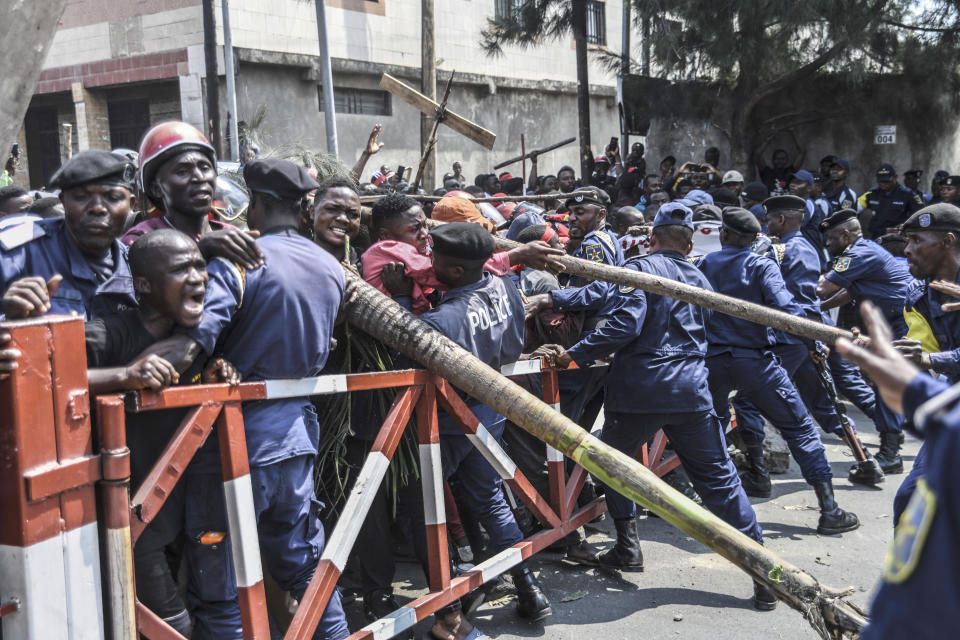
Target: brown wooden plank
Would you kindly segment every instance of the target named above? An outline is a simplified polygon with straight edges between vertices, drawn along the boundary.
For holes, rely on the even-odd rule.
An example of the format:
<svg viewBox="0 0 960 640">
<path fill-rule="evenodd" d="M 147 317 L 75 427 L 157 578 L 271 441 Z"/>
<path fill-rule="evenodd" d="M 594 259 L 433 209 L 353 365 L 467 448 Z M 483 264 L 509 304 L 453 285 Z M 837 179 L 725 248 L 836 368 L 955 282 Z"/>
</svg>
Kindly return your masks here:
<svg viewBox="0 0 960 640">
<path fill-rule="evenodd" d="M 427 115 L 434 116 L 439 104 L 388 74 L 384 73 L 381 78 L 380 87 Z M 447 109 L 442 123 L 466 137 L 489 149 L 493 148 L 496 137 L 494 133 L 478 125 Z"/>
</svg>

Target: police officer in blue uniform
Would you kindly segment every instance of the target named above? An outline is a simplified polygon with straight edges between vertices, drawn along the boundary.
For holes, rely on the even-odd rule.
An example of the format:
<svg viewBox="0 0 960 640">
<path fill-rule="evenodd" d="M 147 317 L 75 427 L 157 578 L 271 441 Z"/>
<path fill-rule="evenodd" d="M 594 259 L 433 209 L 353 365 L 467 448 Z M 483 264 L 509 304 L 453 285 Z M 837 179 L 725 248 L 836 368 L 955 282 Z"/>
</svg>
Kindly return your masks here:
<svg viewBox="0 0 960 640">
<path fill-rule="evenodd" d="M 661 428 L 665 431 L 706 508 L 761 544 L 763 534 L 726 450 L 723 434 L 713 410 L 704 359 L 707 351 L 705 325 L 712 321 L 709 311 L 696 305 L 630 288 L 599 282 L 587 287 L 554 291 L 531 299 L 528 310 L 551 308 L 557 310 L 598 309 L 609 319 L 605 325 L 583 335 L 580 341 L 567 351 L 558 345 L 541 348 L 563 366 L 575 361 L 580 366 L 614 353 L 605 389 L 603 441 L 631 456 Z M 623 267 L 711 290 L 705 277 L 686 258 L 692 248 L 693 212 L 685 205 L 675 202 L 662 205 L 654 221 L 649 255 L 628 260 Z M 643 571 L 643 558 L 637 534 L 635 503 L 607 487 L 605 500 L 618 532 L 616 545 L 597 559 L 601 565 L 625 571 Z M 772 610 L 777 602 L 765 587 L 755 582 L 755 606 L 762 610 Z"/>
<path fill-rule="evenodd" d="M 520 358 L 525 339 L 524 307 L 519 293 L 509 277 L 496 277 L 484 271 L 483 266 L 492 255 L 495 247 L 493 237 L 479 225 L 464 222 L 445 224 L 431 231 L 433 268 L 436 278 L 450 287 L 436 307 L 419 317 L 495 370 Z M 521 541 L 523 536 L 503 495 L 501 478 L 494 468 L 445 412 L 439 418 L 440 444 L 444 481 L 456 473 L 465 501 L 464 506 L 483 526 L 490 537 L 489 546 L 495 554 Z M 521 564 L 511 570 L 518 597 L 517 613 L 528 619 L 540 620 L 551 614 L 550 604 L 529 568 Z M 498 442 L 502 440 L 505 418 L 486 405 L 467 400 L 471 410 L 486 429 Z M 416 527 L 415 541 L 419 557 L 426 568 L 425 540 L 422 527 Z M 450 615 L 455 611 L 438 612 L 438 624 Z M 409 300 L 396 299 L 402 305 Z"/>
<path fill-rule="evenodd" d="M 867 209 L 873 212 L 865 233 L 867 237 L 873 239 L 885 234 L 888 228 L 898 227 L 911 215 L 925 205 L 922 196 L 898 182 L 895 168 L 890 163 L 883 163 L 876 172 L 876 186 L 862 194 L 858 200 L 860 210 Z"/>
<path fill-rule="evenodd" d="M 47 313 L 77 315 L 87 320 L 137 306 L 132 279 L 127 262 L 127 250 L 117 239 L 135 203 L 133 188 L 135 168 L 126 158 L 104 150 L 92 150 L 79 153 L 65 163 L 53 176 L 50 187 L 59 189 L 65 212 L 65 218 L 31 221 L 0 231 L 0 291 L 4 292 L 1 311 L 8 320 Z"/>
<path fill-rule="evenodd" d="M 302 197 L 319 186 L 303 168 L 283 159 L 257 159 L 244 165 L 244 179 L 252 194 L 248 214 L 248 225 L 261 233 L 258 243 L 266 265 L 248 271 L 219 257 L 208 264 L 209 277 L 201 325 L 163 344 L 168 360 L 181 367 L 186 358 L 173 357 L 170 353 L 219 355 L 232 362 L 245 380 L 289 379 L 318 375 L 329 354 L 331 336 L 345 286 L 341 267 L 329 253 L 297 233 Z M 316 413 L 307 396 L 245 403 L 243 411 L 255 511 L 261 551 L 271 576 L 298 601 L 312 577 L 324 545 L 324 531 L 317 512 L 323 506 L 315 498 L 313 476 L 320 429 Z M 187 553 L 191 568 L 188 598 L 195 623 L 193 638 L 241 638 L 241 619 L 230 552 L 230 536 L 221 544 L 205 544 L 204 531 L 228 531 L 216 439 L 212 437 L 194 461 L 186 489 Z M 314 637 L 337 640 L 349 635 L 338 590 L 334 590 Z"/>
<path fill-rule="evenodd" d="M 768 327 L 716 313 L 707 325 L 709 384 L 716 413 L 725 422 L 728 415 L 728 397 L 732 390 L 748 394 L 761 413 L 781 432 L 800 468 L 804 479 L 814 488 L 821 511 L 817 532 L 823 534 L 839 534 L 859 527 L 858 517 L 839 508 L 834 497 L 831 470 L 818 434 L 787 373 L 770 350 L 774 342 L 773 331 Z M 724 212 L 720 237 L 722 249 L 703 258 L 700 268 L 714 289 L 723 294 L 772 307 L 797 316 L 804 316 L 805 312 L 790 293 L 774 261 L 750 250 L 760 229 L 759 221 L 747 210 L 729 207 Z"/>
<path fill-rule="evenodd" d="M 860 637 L 866 640 L 939 640 L 953 636 L 960 625 L 960 610 L 955 604 L 960 601 L 960 547 L 957 543 L 960 518 L 960 466 L 956 463 L 960 450 L 960 389 L 922 373 L 892 347 L 890 329 L 885 326 L 882 313 L 867 302 L 861 309 L 865 329 L 871 338 L 869 349 L 864 349 L 841 339 L 836 346 L 843 355 L 862 367 L 876 383 L 885 402 L 908 417 L 907 426 L 922 439 L 927 452 L 926 469 L 896 528 L 893 541 L 887 553 L 882 583 L 872 604 L 870 622 Z"/>
<path fill-rule="evenodd" d="M 952 384 L 960 381 L 960 314 L 942 311 L 942 303 L 954 301 L 929 287 L 932 280 L 960 281 L 960 209 L 944 202 L 925 207 L 909 218 L 900 229 L 907 240 L 905 254 L 909 260 L 911 274 L 916 277 L 906 296 L 904 316 L 909 328 L 906 336 L 894 341 L 893 345 L 917 367 Z M 926 441 L 917 453 L 911 470 L 898 490 L 894 502 L 894 525 L 898 522 L 914 490 L 918 479 L 925 473 L 929 452 Z"/>
<path fill-rule="evenodd" d="M 781 239 L 781 245 L 775 245 L 773 253 L 779 264 L 783 278 L 789 291 L 808 319 L 818 322 L 830 320 L 821 311 L 816 289 L 820 271 L 820 261 L 815 250 L 801 233 L 800 228 L 806 209 L 806 204 L 802 198 L 790 195 L 768 198 L 764 203 L 768 216 L 769 233 Z M 842 438 L 843 432 L 836 406 L 827 394 L 815 365 L 810 357 L 822 357 L 826 349 L 818 344 L 816 353 L 812 355 L 802 339 L 782 331 L 774 331 L 776 343 L 772 350 L 792 380 L 802 399 L 824 430 Z M 734 402 L 738 423 L 753 469 L 744 475 L 743 483 L 748 495 L 769 496 L 771 487 L 763 457 L 763 418 L 748 394 L 738 394 Z M 850 471 L 850 481 L 874 485 L 884 477 L 869 473 L 869 469 L 855 464 Z"/>
<path fill-rule="evenodd" d="M 822 299 L 821 308 L 827 310 L 854 300 L 859 301 L 868 300 L 878 307 L 898 338 L 908 333 L 903 314 L 906 293 L 912 279 L 907 266 L 877 244 L 862 237 L 861 228 L 855 212 L 846 208 L 833 214 L 821 224 L 827 248 L 834 260 L 832 269 L 819 279 L 816 295 Z M 884 472 L 888 474 L 902 473 L 903 467 L 899 454 L 903 419 L 881 402 L 876 402 L 874 419 L 881 441 L 881 446 L 875 457 Z"/>
</svg>

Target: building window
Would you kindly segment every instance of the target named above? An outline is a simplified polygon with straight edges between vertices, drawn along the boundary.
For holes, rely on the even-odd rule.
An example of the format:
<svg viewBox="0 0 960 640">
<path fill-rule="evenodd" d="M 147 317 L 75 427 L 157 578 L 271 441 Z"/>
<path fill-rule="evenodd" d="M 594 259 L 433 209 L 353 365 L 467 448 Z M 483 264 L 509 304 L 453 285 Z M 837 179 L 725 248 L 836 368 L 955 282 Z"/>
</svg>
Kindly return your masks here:
<svg viewBox="0 0 960 640">
<path fill-rule="evenodd" d="M 588 0 L 586 4 L 586 39 L 589 44 L 604 46 L 606 45 L 605 13 L 605 4 L 597 0 Z"/>
<path fill-rule="evenodd" d="M 520 11 L 527 4 L 529 0 L 495 0 L 495 20 L 518 20 Z"/>
<path fill-rule="evenodd" d="M 149 101 L 145 99 L 131 99 L 108 102 L 108 117 L 110 132 L 110 143 L 113 148 L 126 148 L 134 150 L 138 149 L 140 141 L 150 126 L 150 112 Z"/>
<path fill-rule="evenodd" d="M 369 115 L 387 116 L 392 115 L 391 102 L 391 97 L 389 93 L 381 90 L 340 87 L 334 87 L 335 113 L 346 114 Z M 318 85 L 319 110 L 323 112 L 323 103 L 322 86 Z"/>
</svg>

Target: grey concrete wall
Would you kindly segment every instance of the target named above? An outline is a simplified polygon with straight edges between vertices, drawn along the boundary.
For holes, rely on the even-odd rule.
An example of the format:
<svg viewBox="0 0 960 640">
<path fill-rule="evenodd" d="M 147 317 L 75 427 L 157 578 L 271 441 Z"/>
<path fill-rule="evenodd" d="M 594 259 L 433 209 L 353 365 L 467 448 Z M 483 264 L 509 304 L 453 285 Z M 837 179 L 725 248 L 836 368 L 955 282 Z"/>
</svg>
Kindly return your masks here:
<svg viewBox="0 0 960 640">
<path fill-rule="evenodd" d="M 554 86 L 538 92 L 535 81 L 523 88 L 505 88 L 490 84 L 459 84 L 455 82 L 448 104 L 452 111 L 498 134 L 492 152 L 442 125 L 438 142 L 440 175 L 450 170 L 453 161 L 461 161 L 468 177 L 491 170 L 494 164 L 521 153 L 520 135 L 525 134 L 527 149 L 545 146 L 577 133 L 576 95 L 572 86 L 563 91 Z M 264 151 L 292 144 L 301 144 L 315 150 L 325 150 L 325 130 L 315 81 L 304 68 L 246 63 L 240 65 L 237 80 L 238 113 L 241 120 L 249 120 L 263 103 L 268 110 L 260 132 Z M 378 122 L 383 123 L 383 150 L 371 159 L 363 175 L 364 181 L 383 164 L 394 170 L 400 164 L 416 167 L 419 160 L 419 111 L 394 97 L 391 116 L 337 114 L 338 136 L 341 158 L 351 167 L 364 146 L 372 128 Z M 592 149 L 599 154 L 609 138 L 618 132 L 616 103 L 612 93 L 591 98 Z M 563 164 L 578 165 L 578 145 L 572 144 L 542 157 L 541 173 L 555 173 Z M 377 89 L 379 74 L 335 73 L 335 86 Z M 519 175 L 521 169 L 518 163 L 504 169 Z"/>
</svg>

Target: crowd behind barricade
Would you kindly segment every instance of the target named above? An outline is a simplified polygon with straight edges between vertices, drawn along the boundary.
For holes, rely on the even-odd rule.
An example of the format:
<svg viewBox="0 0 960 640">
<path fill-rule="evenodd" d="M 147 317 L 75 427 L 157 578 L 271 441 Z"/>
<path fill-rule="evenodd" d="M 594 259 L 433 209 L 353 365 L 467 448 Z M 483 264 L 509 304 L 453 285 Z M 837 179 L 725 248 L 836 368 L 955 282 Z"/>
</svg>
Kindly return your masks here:
<svg viewBox="0 0 960 640">
<path fill-rule="evenodd" d="M 343 323 L 342 308 L 352 297 L 344 266 L 493 368 L 533 356 L 570 370 L 560 376 L 560 410 L 588 431 L 603 410 L 602 441 L 633 456 L 662 428 L 683 465 L 667 479 L 687 495 L 762 545 L 764 535 L 748 498 L 772 495 L 763 449 L 765 420 L 782 434 L 819 504 L 818 534 L 839 535 L 860 527 L 856 514 L 839 507 L 819 430 L 858 441 L 838 393 L 861 409 L 880 433 L 880 448 L 850 470 L 848 481 L 872 486 L 905 470 L 899 451 L 907 429 L 948 446 L 957 427 L 951 408 L 925 412 L 922 404 L 960 376 L 960 317 L 941 310 L 946 298 L 929 283 L 960 280 L 960 177 L 938 170 L 924 193 L 921 170 L 878 166 L 875 183 L 858 194 L 847 181 L 852 165 L 842 157 L 827 155 L 812 172 L 802 168 L 804 154 L 775 149 L 770 165 L 756 155 L 757 182 L 722 167 L 718 148 L 681 165 L 670 155 L 648 173 L 643 144 L 635 143 L 623 162 L 615 139 L 579 179 L 571 166 L 540 176 L 535 155 L 527 182 L 508 173 L 481 173 L 469 185 L 458 162 L 427 203 L 406 170 L 380 169 L 361 182 L 366 163 L 380 148 L 377 126 L 351 175 L 317 176 L 317 170 L 245 150 L 241 179 L 218 175 L 216 153 L 203 134 L 184 122 L 167 122 L 150 129 L 137 152 L 82 151 L 61 166 L 40 197 L 10 183 L 0 187 L 0 286 L 5 321 L 58 313 L 84 318 L 90 390 L 103 393 L 209 382 L 229 383 L 417 366 L 389 347 Z M 391 398 L 364 391 L 335 399 L 290 398 L 247 403 L 243 409 L 260 546 L 272 579 L 295 600 L 302 598 L 345 493 L 377 434 Z M 216 438 L 210 438 L 134 548 L 138 598 L 175 629 L 196 639 L 242 637 Z M 894 521 L 901 521 L 866 637 L 900 637 L 906 627 L 917 634 L 917 610 L 936 611 L 933 589 L 957 591 L 959 583 L 933 556 L 954 551 L 957 501 L 946 454 L 925 444 L 896 496 Z M 316 637 L 341 639 L 349 634 L 343 605 L 355 600 L 372 621 L 398 608 L 393 588 L 396 547 L 407 543 L 427 573 L 424 510 L 413 457 L 376 494 L 340 586 L 328 603 Z M 510 507 L 497 472 L 442 410 L 439 429 L 452 566 L 461 571 L 517 543 L 540 527 L 523 505 Z M 866 327 L 871 338 L 838 345 L 849 360 L 825 345 L 659 295 L 564 273 L 562 255 L 649 273 L 843 328 Z M 629 572 L 644 570 L 634 503 L 611 489 L 588 482 L 582 502 L 603 493 L 617 532 L 613 546 L 599 553 L 576 531 L 558 544 L 571 562 Z M 431 633 L 435 638 L 481 638 L 469 616 L 493 590 L 514 590 L 519 615 L 538 622 L 551 614 L 550 604 L 531 569 L 521 563 L 505 577 L 438 611 Z M 486 405 L 464 398 L 484 428 L 501 443 L 541 494 L 548 495 L 546 446 Z M 145 477 L 187 410 L 128 415 L 134 490 Z M 735 469 L 725 435 L 732 391 L 746 468 Z M 19 354 L 0 333 L 0 378 L 15 370 Z M 765 584 L 754 582 L 754 607 L 773 610 L 777 600 Z M 943 611 L 924 617 L 930 630 L 950 621 Z M 520 243 L 508 251 L 496 251 L 494 234 Z M 519 377 L 517 381 L 537 395 L 540 379 Z M 544 196 L 534 203 L 510 200 L 524 193 Z M 368 211 L 360 196 L 378 196 Z M 17 170 L 12 156 L 3 181 Z"/>
</svg>

